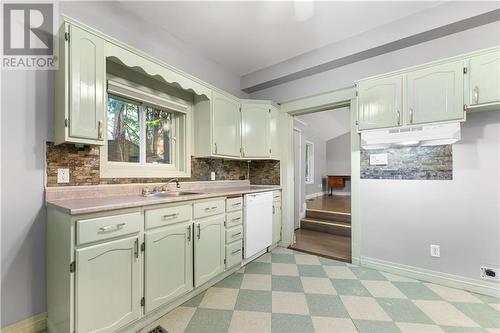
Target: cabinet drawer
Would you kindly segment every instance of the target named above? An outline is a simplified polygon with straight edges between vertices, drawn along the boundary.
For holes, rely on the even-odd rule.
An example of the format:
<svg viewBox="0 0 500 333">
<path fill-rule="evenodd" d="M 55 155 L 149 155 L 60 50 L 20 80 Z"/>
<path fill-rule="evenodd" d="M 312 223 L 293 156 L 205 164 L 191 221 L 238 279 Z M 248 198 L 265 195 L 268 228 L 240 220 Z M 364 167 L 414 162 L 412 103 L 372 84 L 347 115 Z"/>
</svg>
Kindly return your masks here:
<svg viewBox="0 0 500 333">
<path fill-rule="evenodd" d="M 242 209 L 242 197 L 239 197 L 235 198 L 228 198 L 226 201 L 226 211 L 229 212 L 237 211 Z"/>
<path fill-rule="evenodd" d="M 141 224 L 143 220 L 142 216 L 140 212 L 116 215 L 76 221 L 76 241 L 77 245 L 93 242 L 139 232 Z"/>
<path fill-rule="evenodd" d="M 232 243 L 233 242 L 237 240 L 242 240 L 243 226 L 241 225 L 226 229 L 226 244 Z"/>
<path fill-rule="evenodd" d="M 216 200 L 198 202 L 195 202 L 193 208 L 194 215 L 194 219 L 197 219 L 209 216 L 220 214 L 225 212 L 225 199 L 220 199 Z"/>
<path fill-rule="evenodd" d="M 227 213 L 226 216 L 226 227 L 229 228 L 233 227 L 237 225 L 241 225 L 242 223 L 243 214 L 242 211 L 237 211 L 235 212 Z"/>
<path fill-rule="evenodd" d="M 183 205 L 165 207 L 156 209 L 146 210 L 145 215 L 145 228 L 147 229 L 191 220 L 192 218 L 192 204 L 187 204 Z"/>
<path fill-rule="evenodd" d="M 242 262 L 242 242 L 241 240 L 236 242 L 229 245 L 226 245 L 226 268 L 229 268 L 238 264 Z"/>
</svg>

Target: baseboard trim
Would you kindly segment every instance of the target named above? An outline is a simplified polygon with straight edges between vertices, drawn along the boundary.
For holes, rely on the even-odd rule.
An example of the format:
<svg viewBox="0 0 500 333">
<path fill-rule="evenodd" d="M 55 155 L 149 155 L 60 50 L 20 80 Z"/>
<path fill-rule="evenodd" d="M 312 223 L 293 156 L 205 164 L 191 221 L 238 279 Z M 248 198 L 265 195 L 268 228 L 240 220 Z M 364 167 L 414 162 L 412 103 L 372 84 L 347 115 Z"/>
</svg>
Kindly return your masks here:
<svg viewBox="0 0 500 333">
<path fill-rule="evenodd" d="M 391 262 L 362 256 L 360 262 L 360 266 L 363 266 L 415 279 L 469 291 L 477 293 L 496 297 L 500 297 L 500 284 L 488 281 L 482 281 L 441 272 Z"/>
<path fill-rule="evenodd" d="M 3 333 L 37 333 L 46 329 L 47 321 L 47 312 L 41 313 L 8 326 L 1 329 L 0 332 Z"/>
<path fill-rule="evenodd" d="M 351 192 L 335 191 L 333 191 L 332 194 L 336 196 L 351 196 Z"/>
<path fill-rule="evenodd" d="M 309 194 L 305 196 L 306 200 L 314 198 L 325 195 L 327 194 L 324 192 L 317 192 L 315 193 Z"/>
</svg>

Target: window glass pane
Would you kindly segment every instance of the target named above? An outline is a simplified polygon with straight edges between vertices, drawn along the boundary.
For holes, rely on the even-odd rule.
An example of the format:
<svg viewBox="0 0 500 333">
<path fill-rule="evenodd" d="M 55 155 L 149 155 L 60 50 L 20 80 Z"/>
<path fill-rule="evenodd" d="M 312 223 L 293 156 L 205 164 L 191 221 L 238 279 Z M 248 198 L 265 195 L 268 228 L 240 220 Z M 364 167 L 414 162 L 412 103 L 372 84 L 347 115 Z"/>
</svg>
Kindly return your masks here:
<svg viewBox="0 0 500 333">
<path fill-rule="evenodd" d="M 108 161 L 138 163 L 140 162 L 140 108 L 138 104 L 118 99 L 119 98 L 109 97 L 108 100 L 107 132 L 108 146 Z"/>
<path fill-rule="evenodd" d="M 156 164 L 172 164 L 173 151 L 174 143 L 173 145 L 174 131 L 174 113 L 172 112 L 161 110 L 148 106 L 146 109 L 146 162 Z"/>
</svg>

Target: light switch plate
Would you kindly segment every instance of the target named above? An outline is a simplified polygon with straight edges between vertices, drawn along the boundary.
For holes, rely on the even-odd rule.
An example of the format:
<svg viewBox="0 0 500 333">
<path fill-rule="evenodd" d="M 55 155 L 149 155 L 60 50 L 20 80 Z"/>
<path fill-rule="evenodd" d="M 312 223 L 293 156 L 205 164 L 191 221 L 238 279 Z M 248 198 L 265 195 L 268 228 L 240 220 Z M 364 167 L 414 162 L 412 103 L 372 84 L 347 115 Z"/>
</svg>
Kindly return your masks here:
<svg viewBox="0 0 500 333">
<path fill-rule="evenodd" d="M 439 245 L 435 245 L 431 244 L 430 247 L 430 253 L 431 257 L 440 257 L 440 247 Z"/>
<path fill-rule="evenodd" d="M 216 178 L 215 172 L 212 171 L 210 174 L 210 179 L 213 181 L 215 181 L 215 176 Z"/>
<path fill-rule="evenodd" d="M 69 169 L 65 168 L 58 168 L 57 171 L 57 183 L 69 183 Z"/>
<path fill-rule="evenodd" d="M 386 153 L 382 153 L 380 154 L 370 154 L 370 165 L 387 165 L 388 163 L 388 154 Z"/>
</svg>

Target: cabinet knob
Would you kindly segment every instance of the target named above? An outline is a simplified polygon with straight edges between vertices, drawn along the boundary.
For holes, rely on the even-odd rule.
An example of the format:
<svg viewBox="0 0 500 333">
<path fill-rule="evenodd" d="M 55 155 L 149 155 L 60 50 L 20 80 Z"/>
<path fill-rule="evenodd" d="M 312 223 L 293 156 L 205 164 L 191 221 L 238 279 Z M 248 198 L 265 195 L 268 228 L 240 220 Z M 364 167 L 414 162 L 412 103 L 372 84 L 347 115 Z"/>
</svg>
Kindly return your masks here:
<svg viewBox="0 0 500 333">
<path fill-rule="evenodd" d="M 473 100 L 475 104 L 478 104 L 479 102 L 479 90 L 478 86 L 475 86 L 473 90 Z"/>
<path fill-rule="evenodd" d="M 103 136 L 102 123 L 103 123 L 102 120 L 99 120 L 97 126 L 98 124 L 98 139 L 101 140 L 102 140 Z"/>
</svg>

